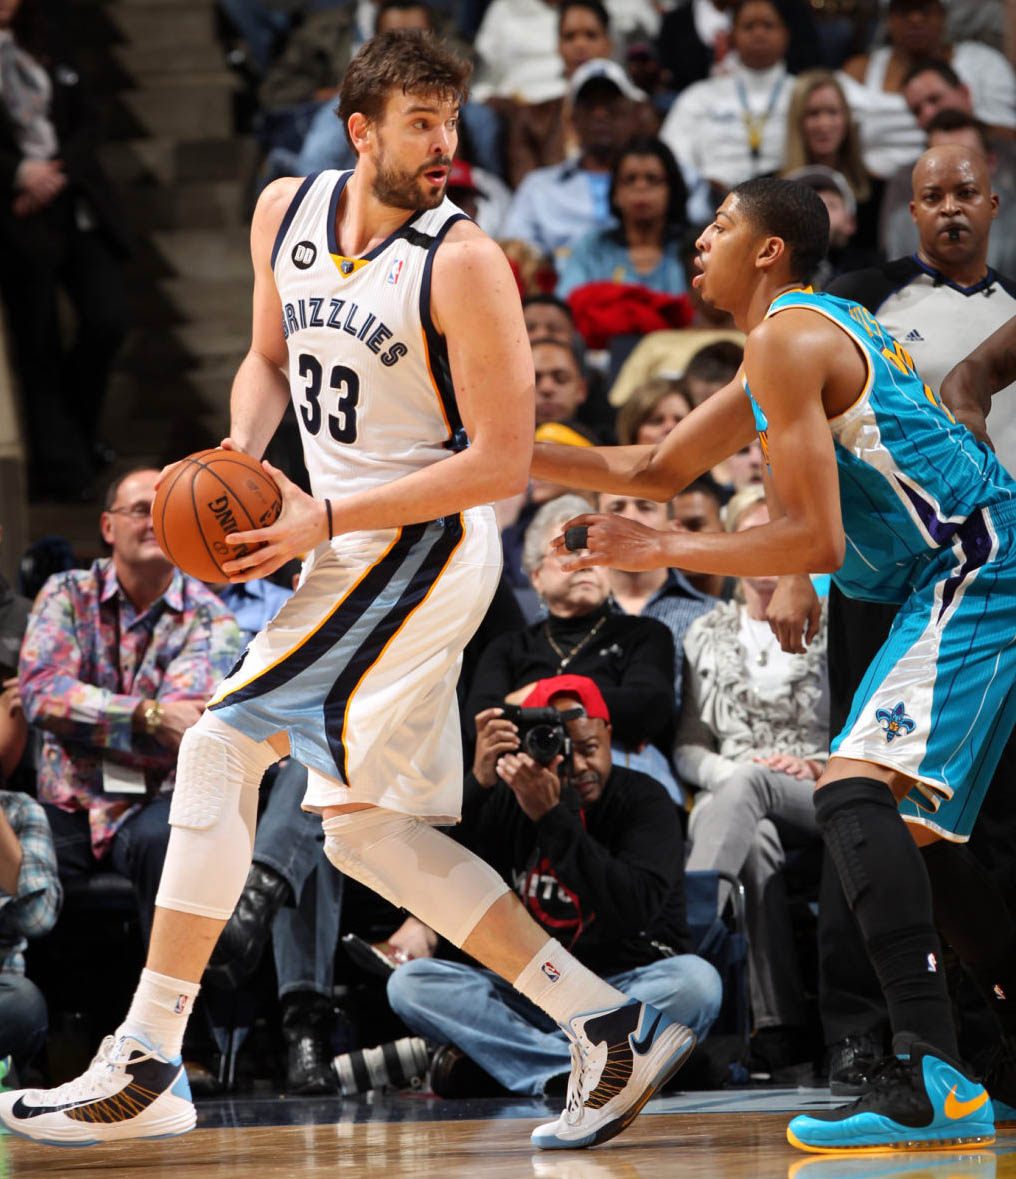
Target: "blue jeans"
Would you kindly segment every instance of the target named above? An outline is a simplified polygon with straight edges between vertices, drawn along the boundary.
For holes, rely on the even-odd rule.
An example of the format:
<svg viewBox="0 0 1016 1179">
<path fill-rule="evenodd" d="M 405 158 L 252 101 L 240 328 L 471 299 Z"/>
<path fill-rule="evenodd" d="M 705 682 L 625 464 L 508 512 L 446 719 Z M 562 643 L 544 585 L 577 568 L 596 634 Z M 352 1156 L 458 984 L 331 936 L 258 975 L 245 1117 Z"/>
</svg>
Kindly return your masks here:
<svg viewBox="0 0 1016 1179">
<path fill-rule="evenodd" d="M 258 823 L 253 854 L 254 861 L 279 873 L 290 884 L 296 901 L 295 906 L 284 906 L 276 918 L 271 932 L 280 997 L 295 991 L 310 991 L 332 997 L 333 964 L 338 938 L 344 879 L 324 857 L 320 816 L 300 809 L 306 786 L 306 768 L 291 758 L 278 766 L 265 809 Z"/>
<path fill-rule="evenodd" d="M 397 968 L 388 979 L 387 992 L 391 1007 L 412 1031 L 438 1044 L 453 1043 L 512 1093 L 543 1096 L 547 1081 L 570 1070 L 569 1040 L 558 1025 L 501 977 L 485 969 L 440 959 L 416 959 Z M 605 977 L 607 981 L 631 997 L 655 1005 L 671 1018 L 689 1027 L 701 1038 L 707 1033 L 719 1011 L 722 998 L 721 978 L 711 964 L 694 955 L 679 955 Z"/>
<path fill-rule="evenodd" d="M 21 975 L 5 972 L 0 974 L 0 1057 L 11 1055 L 17 1067 L 23 1067 L 43 1046 L 47 1034 L 48 1020 L 46 1002 L 40 990 L 33 982 Z"/>
<path fill-rule="evenodd" d="M 100 862 L 96 860 L 92 851 L 88 814 L 86 810 L 67 812 L 48 802 L 42 803 L 52 830 L 60 880 L 65 883 L 81 876 L 101 871 L 112 871 L 129 879 L 136 892 L 141 933 L 146 947 L 150 936 L 155 902 L 170 834 L 169 815 L 171 794 L 159 794 L 123 822 L 114 835 L 107 854 Z"/>
</svg>

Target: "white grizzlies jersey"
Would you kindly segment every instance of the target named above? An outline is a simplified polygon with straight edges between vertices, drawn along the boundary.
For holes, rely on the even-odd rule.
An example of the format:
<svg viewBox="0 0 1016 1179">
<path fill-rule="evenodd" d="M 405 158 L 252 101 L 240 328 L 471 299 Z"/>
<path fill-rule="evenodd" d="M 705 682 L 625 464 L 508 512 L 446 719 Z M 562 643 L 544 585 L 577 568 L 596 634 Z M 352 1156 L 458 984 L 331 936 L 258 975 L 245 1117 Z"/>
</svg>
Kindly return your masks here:
<svg viewBox="0 0 1016 1179">
<path fill-rule="evenodd" d="M 370 489 L 433 463 L 468 445 L 456 405 L 445 345 L 430 319 L 430 282 L 435 251 L 452 224 L 466 217 L 447 197 L 437 208 L 411 214 L 400 228 L 361 259 L 341 256 L 336 239 L 336 213 L 341 193 L 352 172 L 325 171 L 306 178 L 297 192 L 278 231 L 272 254 L 272 266 L 281 300 L 289 357 L 289 379 L 313 495 L 339 497 Z"/>
</svg>

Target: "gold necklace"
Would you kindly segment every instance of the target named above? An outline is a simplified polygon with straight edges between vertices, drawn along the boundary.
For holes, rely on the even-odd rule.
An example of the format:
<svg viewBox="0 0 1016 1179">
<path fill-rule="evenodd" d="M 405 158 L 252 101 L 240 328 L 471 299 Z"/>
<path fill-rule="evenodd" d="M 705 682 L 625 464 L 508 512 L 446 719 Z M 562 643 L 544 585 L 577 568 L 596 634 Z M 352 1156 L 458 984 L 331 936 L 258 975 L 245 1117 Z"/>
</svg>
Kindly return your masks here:
<svg viewBox="0 0 1016 1179">
<path fill-rule="evenodd" d="M 567 653 L 561 648 L 550 633 L 549 620 L 545 621 L 543 629 L 547 640 L 559 659 L 559 665 L 557 671 L 558 675 L 565 669 L 578 653 L 597 633 L 607 619 L 608 615 L 604 613 L 585 636 L 580 639 Z"/>
</svg>

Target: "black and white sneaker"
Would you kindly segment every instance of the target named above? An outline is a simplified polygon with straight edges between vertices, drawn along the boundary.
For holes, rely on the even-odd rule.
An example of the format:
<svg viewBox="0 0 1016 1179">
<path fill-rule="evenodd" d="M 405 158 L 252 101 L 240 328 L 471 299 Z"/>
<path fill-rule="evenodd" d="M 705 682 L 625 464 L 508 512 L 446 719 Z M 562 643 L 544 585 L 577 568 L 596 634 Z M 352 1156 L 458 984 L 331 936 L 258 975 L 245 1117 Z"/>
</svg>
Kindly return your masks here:
<svg viewBox="0 0 1016 1179">
<path fill-rule="evenodd" d="M 556 1121 L 539 1126 L 531 1135 L 531 1144 L 542 1149 L 571 1149 L 597 1145 L 617 1135 L 631 1123 L 648 1100 L 682 1065 L 695 1046 L 695 1034 L 648 1004 L 633 1000 L 619 1007 L 575 1016 L 564 1027 L 571 1041 L 572 1066 L 565 1109 Z"/>
<path fill-rule="evenodd" d="M 105 1038 L 85 1074 L 52 1090 L 19 1090 L 0 1093 L 0 1122 L 13 1133 L 52 1145 L 81 1146 L 124 1139 L 168 1137 L 194 1128 L 196 1116 L 185 1071 L 180 1057 L 169 1060 L 138 1037 L 123 1034 Z"/>
</svg>

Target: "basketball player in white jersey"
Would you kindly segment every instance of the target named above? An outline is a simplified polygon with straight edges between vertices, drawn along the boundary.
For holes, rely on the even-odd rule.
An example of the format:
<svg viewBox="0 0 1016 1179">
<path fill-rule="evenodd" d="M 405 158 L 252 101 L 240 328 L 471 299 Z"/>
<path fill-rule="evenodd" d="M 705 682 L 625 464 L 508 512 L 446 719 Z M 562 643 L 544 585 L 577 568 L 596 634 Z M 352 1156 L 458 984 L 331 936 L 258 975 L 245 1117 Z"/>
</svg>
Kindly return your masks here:
<svg viewBox="0 0 1016 1179">
<path fill-rule="evenodd" d="M 225 680 L 181 747 L 167 854 L 147 963 L 125 1023 L 104 1044 L 85 1075 L 57 1089 L 0 1094 L 0 1118 L 10 1130 L 47 1143 L 69 1145 L 182 1133 L 196 1122 L 180 1051 L 184 1028 L 209 954 L 244 885 L 251 858 L 259 781 L 268 766 L 289 751 L 309 768 L 306 807 L 322 814 L 326 854 L 335 866 L 407 909 L 502 976 L 563 1026 L 575 1044 L 567 1107 L 557 1120 L 533 1131 L 532 1143 L 545 1148 L 591 1146 L 620 1132 L 691 1051 L 693 1033 L 592 975 L 536 925 L 493 870 L 433 827 L 459 818 L 462 770 L 454 690 L 461 651 L 486 610 L 500 571 L 500 546 L 490 503 L 525 487 L 534 438 L 533 369 L 517 289 L 502 252 L 444 196 L 468 68 L 427 34 L 390 32 L 365 44 L 346 73 L 338 112 L 359 159 L 355 171 L 277 181 L 262 194 L 251 226 L 254 279 L 252 345 L 233 383 L 229 447 L 261 456 L 291 396 L 296 406 L 314 495 L 308 496 L 272 467 L 285 501 L 279 522 L 256 535 L 267 546 L 226 568 L 238 579 L 264 576 L 298 553 L 310 552 L 299 587 Z"/>
</svg>

